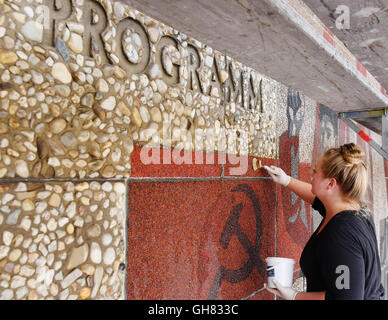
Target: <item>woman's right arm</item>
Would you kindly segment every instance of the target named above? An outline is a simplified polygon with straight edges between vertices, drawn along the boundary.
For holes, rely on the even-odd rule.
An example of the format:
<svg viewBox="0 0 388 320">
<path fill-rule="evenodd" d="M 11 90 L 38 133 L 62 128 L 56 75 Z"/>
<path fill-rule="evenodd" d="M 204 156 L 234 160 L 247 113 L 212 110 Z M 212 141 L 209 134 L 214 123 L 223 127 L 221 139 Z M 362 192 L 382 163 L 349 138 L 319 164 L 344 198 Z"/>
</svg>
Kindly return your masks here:
<svg viewBox="0 0 388 320">
<path fill-rule="evenodd" d="M 290 181 L 287 187 L 306 202 L 313 204 L 314 200 L 316 196 L 312 193 L 311 188 L 312 190 L 312 185 L 309 183 L 290 177 Z"/>
<path fill-rule="evenodd" d="M 263 168 L 267 170 L 268 173 L 274 182 L 278 183 L 288 188 L 305 201 L 311 204 L 313 203 L 316 196 L 312 193 L 311 189 L 313 188 L 311 184 L 294 178 L 287 175 L 281 168 L 273 166 L 269 167 L 264 165 Z"/>
</svg>

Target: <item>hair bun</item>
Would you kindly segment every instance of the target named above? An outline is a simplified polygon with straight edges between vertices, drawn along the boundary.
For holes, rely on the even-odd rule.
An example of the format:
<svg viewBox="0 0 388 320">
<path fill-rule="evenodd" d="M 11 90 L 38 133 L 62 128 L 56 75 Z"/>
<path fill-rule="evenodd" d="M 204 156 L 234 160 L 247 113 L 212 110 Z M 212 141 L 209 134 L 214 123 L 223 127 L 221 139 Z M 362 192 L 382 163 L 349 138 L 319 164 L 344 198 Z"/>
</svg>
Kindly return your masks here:
<svg viewBox="0 0 388 320">
<path fill-rule="evenodd" d="M 340 151 L 342 156 L 347 163 L 354 165 L 364 164 L 364 160 L 365 154 L 363 150 L 357 145 L 353 143 L 347 143 L 349 144 L 345 144 L 340 147 Z"/>
</svg>

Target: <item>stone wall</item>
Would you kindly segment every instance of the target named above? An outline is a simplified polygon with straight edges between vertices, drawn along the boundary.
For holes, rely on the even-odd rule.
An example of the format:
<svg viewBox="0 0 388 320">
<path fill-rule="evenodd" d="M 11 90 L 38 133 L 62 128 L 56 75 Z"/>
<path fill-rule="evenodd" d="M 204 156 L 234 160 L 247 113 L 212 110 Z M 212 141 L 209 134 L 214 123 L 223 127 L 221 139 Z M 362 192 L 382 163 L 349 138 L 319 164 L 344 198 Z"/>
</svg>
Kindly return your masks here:
<svg viewBox="0 0 388 320">
<path fill-rule="evenodd" d="M 310 182 L 310 167 L 324 148 L 352 139 L 329 109 L 259 73 L 234 59 L 122 3 L 104 0 L 0 0 L 0 298 L 5 299 L 241 299 L 274 299 L 262 288 L 265 281 L 265 257 L 275 255 L 292 257 L 298 261 L 302 248 L 319 221 L 309 206 L 286 190 L 274 185 L 262 168 L 253 168 L 253 163 L 281 166 L 288 174 Z M 386 186 L 378 177 L 385 177 L 383 160 L 363 143 L 373 169 L 370 176 L 384 198 L 371 197 L 378 221 L 385 218 Z M 299 287 L 304 287 L 298 264 L 294 275 Z"/>
<path fill-rule="evenodd" d="M 35 299 L 39 298 L 50 299 L 106 298 L 121 299 L 124 276 L 125 247 L 123 230 L 124 220 L 123 202 L 125 193 L 125 183 L 93 182 L 60 182 L 10 183 L 1 185 L 1 226 L 2 242 L 0 255 L 1 279 L 1 294 L 3 299 Z"/>
</svg>

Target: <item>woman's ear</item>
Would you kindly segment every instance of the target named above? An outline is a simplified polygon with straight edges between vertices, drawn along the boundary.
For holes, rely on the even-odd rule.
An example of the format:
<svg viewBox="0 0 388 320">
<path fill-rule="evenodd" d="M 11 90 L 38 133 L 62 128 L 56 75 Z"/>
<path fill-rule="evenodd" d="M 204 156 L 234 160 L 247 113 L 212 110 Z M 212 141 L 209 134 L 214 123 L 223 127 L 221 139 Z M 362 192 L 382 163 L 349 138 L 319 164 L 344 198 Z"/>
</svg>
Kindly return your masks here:
<svg viewBox="0 0 388 320">
<path fill-rule="evenodd" d="M 329 181 L 327 187 L 329 189 L 333 189 L 338 186 L 338 184 L 335 178 L 329 178 Z"/>
</svg>

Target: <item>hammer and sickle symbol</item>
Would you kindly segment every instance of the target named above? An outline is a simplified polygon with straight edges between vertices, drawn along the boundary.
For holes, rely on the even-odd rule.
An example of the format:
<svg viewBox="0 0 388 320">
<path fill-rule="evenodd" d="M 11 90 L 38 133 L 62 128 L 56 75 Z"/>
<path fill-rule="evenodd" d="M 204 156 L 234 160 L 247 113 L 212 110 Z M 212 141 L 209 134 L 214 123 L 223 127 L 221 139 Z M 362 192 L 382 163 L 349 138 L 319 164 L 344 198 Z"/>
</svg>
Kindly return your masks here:
<svg viewBox="0 0 388 320">
<path fill-rule="evenodd" d="M 209 295 L 207 299 L 215 299 L 218 295 L 218 291 L 223 281 L 225 280 L 231 283 L 237 283 L 245 280 L 250 274 L 254 268 L 257 268 L 260 274 L 264 277 L 265 275 L 265 267 L 259 256 L 261 242 L 262 230 L 261 212 L 258 199 L 252 188 L 246 184 L 240 184 L 232 189 L 232 193 L 237 191 L 245 193 L 251 201 L 253 205 L 256 221 L 256 235 L 255 244 L 253 245 L 241 228 L 239 221 L 240 215 L 243 209 L 243 204 L 239 203 L 233 207 L 226 222 L 220 238 L 220 242 L 223 249 L 227 249 L 229 245 L 231 238 L 235 234 L 246 252 L 248 253 L 249 257 L 248 261 L 241 267 L 235 270 L 230 270 L 221 265 L 216 273 Z"/>
</svg>

